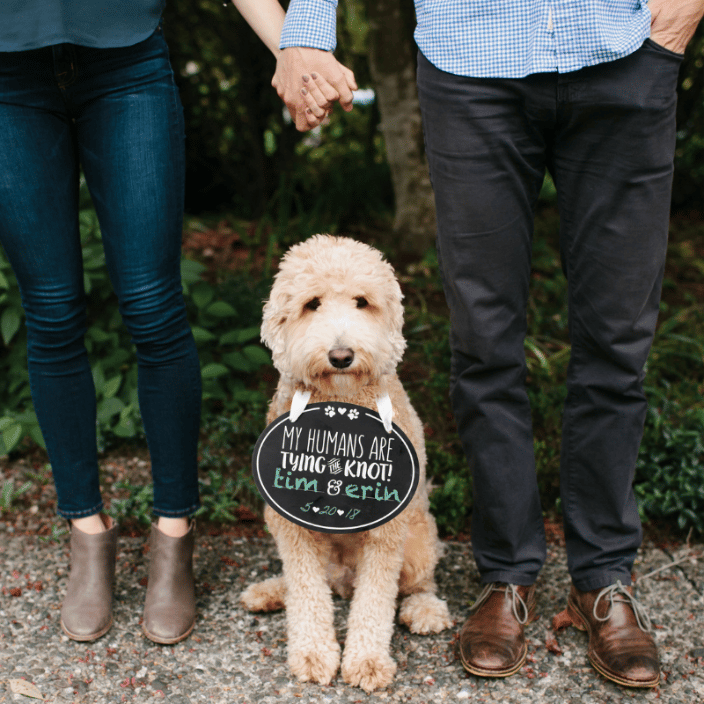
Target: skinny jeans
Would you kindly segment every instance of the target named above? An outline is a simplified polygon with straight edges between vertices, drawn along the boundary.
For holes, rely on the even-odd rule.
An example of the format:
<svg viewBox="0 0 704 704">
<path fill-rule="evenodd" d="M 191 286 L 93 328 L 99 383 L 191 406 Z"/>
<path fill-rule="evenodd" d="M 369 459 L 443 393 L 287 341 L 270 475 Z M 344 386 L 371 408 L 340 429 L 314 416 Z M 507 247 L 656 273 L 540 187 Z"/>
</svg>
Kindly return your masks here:
<svg viewBox="0 0 704 704">
<path fill-rule="evenodd" d="M 567 280 L 571 350 L 563 415 L 560 485 L 569 570 L 576 588 L 585 591 L 605 587 L 618 580 L 630 585 L 631 569 L 643 536 L 632 485 L 647 406 L 641 383 L 657 320 L 667 241 L 675 139 L 676 84 L 681 57 L 647 40 L 639 50 L 625 58 L 565 74 L 543 73 L 520 79 L 475 79 L 444 73 L 419 55 L 418 84 L 428 159 L 437 208 L 437 247 L 444 288 L 451 315 L 451 401 L 461 440 L 473 477 L 472 546 L 482 581 L 532 585 L 545 560 L 546 549 L 534 456 L 531 414 L 525 384 L 527 370 L 524 350 L 534 216 L 546 167 L 555 181 L 558 198 L 562 268 Z"/>
<path fill-rule="evenodd" d="M 70 519 L 90 515 L 102 510 L 96 447 L 96 394 L 84 340 L 87 323 L 78 212 L 79 167 L 83 169 L 100 224 L 108 272 L 119 303 L 119 311 L 137 349 L 139 403 L 151 457 L 154 486 L 154 513 L 159 516 L 186 517 L 198 508 L 197 453 L 202 381 L 195 344 L 186 317 L 180 274 L 184 176 L 184 127 L 182 110 L 161 28 L 146 40 L 130 47 L 98 49 L 64 43 L 30 51 L 0 53 L 0 240 L 18 280 L 27 325 L 29 374 L 33 403 L 48 450 L 58 496 L 58 513 Z"/>
</svg>

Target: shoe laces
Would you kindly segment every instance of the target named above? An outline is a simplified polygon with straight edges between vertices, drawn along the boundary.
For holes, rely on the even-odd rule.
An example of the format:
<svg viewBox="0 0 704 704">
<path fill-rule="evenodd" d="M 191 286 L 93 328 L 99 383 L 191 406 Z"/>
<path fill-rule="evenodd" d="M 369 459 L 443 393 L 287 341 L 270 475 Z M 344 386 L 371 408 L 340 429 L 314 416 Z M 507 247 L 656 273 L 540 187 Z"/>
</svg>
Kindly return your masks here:
<svg viewBox="0 0 704 704">
<path fill-rule="evenodd" d="M 619 579 L 617 582 L 601 590 L 597 596 L 593 606 L 593 616 L 598 621 L 605 622 L 611 617 L 614 606 L 614 602 L 629 603 L 634 613 L 638 627 L 643 631 L 647 633 L 652 633 L 652 627 L 651 622 L 644 608 L 640 603 L 622 583 Z M 605 615 L 601 617 L 597 615 L 597 607 L 602 598 L 607 598 L 609 601 L 609 606 Z"/>
<path fill-rule="evenodd" d="M 517 586 L 512 584 L 489 583 L 485 587 L 473 605 L 472 610 L 478 609 L 489 597 L 491 593 L 495 591 L 504 592 L 506 599 L 511 601 L 511 606 L 514 617 L 519 624 L 524 625 L 528 622 L 529 614 L 528 606 L 518 592 Z M 521 613 L 519 616 L 519 606 Z"/>
</svg>

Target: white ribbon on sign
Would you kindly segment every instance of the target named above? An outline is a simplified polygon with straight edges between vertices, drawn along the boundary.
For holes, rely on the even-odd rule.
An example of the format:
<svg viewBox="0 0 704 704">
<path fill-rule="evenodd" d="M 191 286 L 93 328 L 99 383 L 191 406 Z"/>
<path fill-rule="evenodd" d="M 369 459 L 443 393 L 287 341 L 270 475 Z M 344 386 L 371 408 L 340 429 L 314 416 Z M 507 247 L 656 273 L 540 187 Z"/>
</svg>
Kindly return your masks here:
<svg viewBox="0 0 704 704">
<path fill-rule="evenodd" d="M 306 391 L 296 390 L 293 396 L 289 419 L 291 422 L 295 422 L 303 412 L 311 396 L 312 391 Z"/>
<path fill-rule="evenodd" d="M 388 393 L 377 398 L 377 409 L 382 420 L 385 429 L 388 433 L 392 432 L 392 423 L 393 407 Z"/>
<path fill-rule="evenodd" d="M 392 432 L 392 423 L 393 407 L 388 393 L 377 398 L 377 409 L 384 427 L 387 432 Z M 311 397 L 311 391 L 306 391 L 296 390 L 293 397 L 291 407 L 289 414 L 289 420 L 294 423 L 303 412 Z"/>
</svg>

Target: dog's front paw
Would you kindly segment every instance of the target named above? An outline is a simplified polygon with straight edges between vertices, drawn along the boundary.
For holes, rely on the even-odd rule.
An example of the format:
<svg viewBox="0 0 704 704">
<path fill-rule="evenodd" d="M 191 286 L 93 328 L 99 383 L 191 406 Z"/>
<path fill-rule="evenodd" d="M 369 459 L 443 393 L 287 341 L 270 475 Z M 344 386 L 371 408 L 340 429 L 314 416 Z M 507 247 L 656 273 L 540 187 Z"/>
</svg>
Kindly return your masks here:
<svg viewBox="0 0 704 704">
<path fill-rule="evenodd" d="M 240 596 L 240 602 L 244 608 L 250 611 L 274 611 L 284 608 L 285 584 L 282 576 L 270 578 L 261 582 L 250 585 Z"/>
<path fill-rule="evenodd" d="M 289 646 L 288 663 L 292 673 L 300 680 L 304 682 L 311 681 L 324 685 L 329 684 L 337 672 L 340 660 L 340 648 L 338 643 L 335 641 L 328 644 L 324 643 L 317 643 L 313 649 L 293 649 Z"/>
<path fill-rule="evenodd" d="M 342 671 L 343 679 L 349 684 L 360 687 L 368 693 L 387 686 L 392 682 L 396 671 L 396 664 L 388 653 L 356 653 L 352 655 L 346 650 L 343 660 Z"/>
<path fill-rule="evenodd" d="M 403 600 L 399 612 L 399 621 L 408 627 L 413 633 L 422 634 L 437 633 L 452 625 L 447 603 L 431 593 L 420 593 L 410 595 Z"/>
</svg>

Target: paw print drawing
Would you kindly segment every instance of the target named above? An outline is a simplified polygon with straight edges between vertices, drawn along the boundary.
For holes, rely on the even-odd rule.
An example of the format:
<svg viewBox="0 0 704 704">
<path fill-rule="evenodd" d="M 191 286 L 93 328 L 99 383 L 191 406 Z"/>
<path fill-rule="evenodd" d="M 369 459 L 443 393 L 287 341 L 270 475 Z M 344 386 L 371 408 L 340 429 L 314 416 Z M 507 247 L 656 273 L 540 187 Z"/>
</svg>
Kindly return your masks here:
<svg viewBox="0 0 704 704">
<path fill-rule="evenodd" d="M 359 417 L 359 413 L 357 409 L 351 409 L 349 412 L 348 416 L 351 420 L 355 420 Z"/>
<path fill-rule="evenodd" d="M 335 415 L 335 409 L 331 406 L 327 406 L 324 411 L 327 416 L 331 417 Z"/>
</svg>

